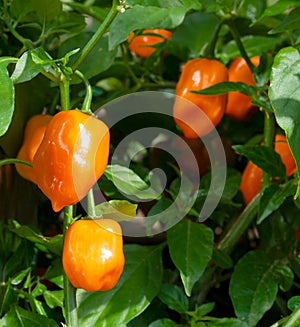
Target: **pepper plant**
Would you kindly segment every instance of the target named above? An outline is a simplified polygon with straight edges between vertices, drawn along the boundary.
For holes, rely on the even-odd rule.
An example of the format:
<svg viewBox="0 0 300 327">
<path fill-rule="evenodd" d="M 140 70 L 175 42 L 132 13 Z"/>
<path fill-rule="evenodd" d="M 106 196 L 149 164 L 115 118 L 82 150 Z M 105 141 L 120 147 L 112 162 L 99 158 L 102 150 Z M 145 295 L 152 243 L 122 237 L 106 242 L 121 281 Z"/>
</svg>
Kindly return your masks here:
<svg viewBox="0 0 300 327">
<path fill-rule="evenodd" d="M 145 0 L 0 0 L 0 181 L 0 326 L 129 326 L 160 327 L 164 326 L 233 327 L 277 326 L 296 327 L 300 325 L 300 290 L 299 227 L 300 107 L 299 0 L 177 0 L 173 1 Z M 122 235 L 117 234 L 116 250 L 102 249 L 99 240 L 94 243 L 88 228 L 76 231 L 74 238 L 64 237 L 83 221 L 85 226 L 102 219 L 122 228 Z M 97 147 L 87 148 L 88 137 L 83 134 L 85 123 L 68 119 L 70 112 L 90 117 L 102 126 L 91 134 L 96 139 L 104 126 L 109 126 L 110 140 L 102 154 L 96 155 Z M 48 191 L 54 181 L 59 185 L 66 181 L 52 173 L 56 169 L 71 176 L 63 193 L 65 197 L 71 189 L 81 193 L 53 210 Z M 39 115 L 51 116 L 41 132 L 36 124 L 29 140 L 25 133 L 30 119 Z M 77 272 L 88 268 L 88 274 L 71 275 L 78 268 L 71 259 L 72 250 L 85 260 Z M 248 175 L 248 185 L 240 185 L 249 162 L 262 172 L 258 176 Z M 41 166 L 36 163 L 50 133 L 51 152 Z M 68 142 L 77 147 L 66 167 L 62 168 L 64 150 L 69 154 Z M 97 178 L 88 182 L 87 172 L 93 172 L 100 159 L 103 165 Z M 203 123 L 202 118 L 213 124 L 205 133 L 197 136 L 197 126 Z M 202 83 L 203 69 L 216 77 L 215 83 Z M 204 67 L 192 66 L 186 76 L 182 74 L 192 61 L 208 63 Z M 65 118 L 57 132 L 54 117 Z M 157 111 L 148 110 L 148 97 L 152 100 Z M 72 132 L 62 135 L 62 128 L 69 125 Z M 73 247 L 69 252 L 64 247 L 71 238 Z M 276 148 L 277 134 L 285 146 Z M 174 99 L 177 109 L 166 113 Z M 222 106 L 216 106 L 211 99 L 222 99 Z M 23 154 L 24 146 L 33 153 L 31 157 Z M 82 167 L 80 173 L 72 166 L 75 161 Z M 240 100 L 230 102 L 230 111 L 224 104 L 235 97 Z M 246 197 L 258 186 L 250 200 L 245 202 Z M 139 45 L 152 51 L 135 51 Z M 155 168 L 163 169 L 164 175 L 155 174 Z M 207 215 L 202 215 L 205 208 L 212 208 Z M 95 245 L 103 255 L 99 260 Z M 96 287 L 108 281 L 109 287 Z M 61 144 L 60 154 L 54 144 Z M 63 248 L 64 254 L 65 272 L 62 261 Z M 86 155 L 94 160 L 85 161 Z M 235 66 L 238 61 L 243 67 Z"/>
</svg>

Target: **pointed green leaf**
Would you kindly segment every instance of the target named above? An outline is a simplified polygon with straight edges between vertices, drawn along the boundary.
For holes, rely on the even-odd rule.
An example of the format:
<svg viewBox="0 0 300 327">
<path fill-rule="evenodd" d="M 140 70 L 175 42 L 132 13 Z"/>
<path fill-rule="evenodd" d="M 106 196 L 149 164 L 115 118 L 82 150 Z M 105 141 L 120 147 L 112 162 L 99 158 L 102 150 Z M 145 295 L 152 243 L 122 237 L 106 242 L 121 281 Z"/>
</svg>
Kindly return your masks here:
<svg viewBox="0 0 300 327">
<path fill-rule="evenodd" d="M 159 293 L 163 270 L 161 256 L 162 246 L 153 246 L 125 245 L 125 265 L 124 270 L 118 283 L 112 290 L 104 292 L 94 292 L 90 293 L 78 289 L 78 308 L 79 326 L 107 327 L 116 326 L 123 326 L 146 309 L 153 299 Z"/>
<path fill-rule="evenodd" d="M 136 216 L 137 205 L 129 202 L 125 200 L 112 200 L 110 201 L 101 203 L 95 207 L 97 217 L 108 217 L 117 221 L 126 221 L 130 220 Z"/>
<path fill-rule="evenodd" d="M 189 306 L 188 300 L 183 290 L 178 285 L 163 284 L 161 288 L 160 292 L 158 295 L 159 299 L 171 309 L 174 310 L 179 313 L 185 313 L 188 309 L 188 304 Z"/>
<path fill-rule="evenodd" d="M 184 219 L 179 223 L 167 232 L 167 238 L 171 257 L 180 274 L 186 293 L 190 297 L 193 286 L 201 276 L 208 264 L 208 263 L 212 256 L 213 244 L 213 234 L 212 230 L 203 224 L 197 223 Z"/>
<path fill-rule="evenodd" d="M 276 265 L 268 255 L 261 251 L 252 251 L 243 256 L 237 264 L 231 278 L 229 291 L 236 315 L 240 319 L 248 323 L 250 327 L 254 327 L 262 317 L 272 306 L 275 300 L 278 288 L 277 283 L 273 277 Z"/>
</svg>

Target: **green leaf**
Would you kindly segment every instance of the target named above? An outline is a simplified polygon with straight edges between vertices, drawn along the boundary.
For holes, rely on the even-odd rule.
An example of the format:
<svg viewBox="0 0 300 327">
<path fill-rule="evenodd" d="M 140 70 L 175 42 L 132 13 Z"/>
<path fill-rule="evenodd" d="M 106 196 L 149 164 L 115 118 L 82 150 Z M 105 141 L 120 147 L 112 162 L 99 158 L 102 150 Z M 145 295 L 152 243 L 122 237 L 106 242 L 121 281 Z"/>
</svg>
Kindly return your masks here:
<svg viewBox="0 0 300 327">
<path fill-rule="evenodd" d="M 4 135 L 10 125 L 12 118 L 14 110 L 14 88 L 13 83 L 9 76 L 7 69 L 7 65 L 11 62 L 12 58 L 8 57 L 2 57 L 0 60 L 0 78 L 1 82 L 0 95 L 0 136 Z"/>
<path fill-rule="evenodd" d="M 126 40 L 130 32 L 141 29 L 152 29 L 156 28 L 171 29 L 176 27 L 182 23 L 186 13 L 193 7 L 199 7 L 190 1 L 186 1 L 186 3 L 182 2 L 177 7 L 178 1 L 168 7 L 146 6 L 137 5 L 130 9 L 128 9 L 123 13 L 118 15 L 112 23 L 109 36 L 109 49 L 113 49 L 122 42 Z M 139 17 L 139 19 L 135 18 Z"/>
<path fill-rule="evenodd" d="M 209 13 L 201 12 L 195 12 L 187 15 L 184 21 L 175 31 L 172 36 L 172 41 L 177 42 L 185 46 L 189 49 L 191 57 L 196 57 L 200 55 L 205 47 L 210 41 L 218 23 L 218 21 L 215 16 Z M 197 30 L 201 31 L 205 31 L 205 33 L 195 33 Z"/>
<path fill-rule="evenodd" d="M 150 186 L 142 179 L 132 170 L 126 167 L 115 164 L 116 165 L 108 165 L 106 169 L 104 174 L 109 180 L 113 182 L 120 192 L 132 196 L 136 199 L 142 199 L 146 200 L 152 199 L 156 199 L 160 194 Z"/>
<path fill-rule="evenodd" d="M 78 12 L 88 15 L 100 21 L 103 21 L 107 15 L 109 11 L 107 8 L 101 8 L 101 7 L 84 4 L 79 3 L 75 2 L 68 2 L 68 4 L 66 4 Z"/>
<path fill-rule="evenodd" d="M 262 317 L 272 306 L 275 300 L 278 288 L 276 282 L 273 277 L 276 265 L 268 255 L 261 251 L 253 251 L 247 253 L 240 259 L 235 268 L 231 278 L 229 292 L 234 308 L 237 317 L 243 321 L 247 322 L 250 327 L 254 327 Z"/>
<path fill-rule="evenodd" d="M 288 196 L 295 194 L 296 190 L 296 186 L 294 181 L 291 181 L 282 185 L 272 184 L 265 189 L 262 196 L 260 201 L 259 206 L 257 221 L 258 224 L 262 222 L 265 219 L 272 213 L 279 208 Z"/>
<path fill-rule="evenodd" d="M 216 265 L 224 269 L 228 269 L 232 268 L 233 264 L 233 262 L 231 258 L 228 254 L 223 251 L 216 249 L 214 249 L 212 258 Z"/>
<path fill-rule="evenodd" d="M 52 309 L 56 308 L 57 307 L 64 308 L 64 301 L 63 303 L 64 294 L 63 290 L 59 290 L 53 291 L 46 290 L 43 294 L 45 300 L 48 306 Z"/>
<path fill-rule="evenodd" d="M 294 274 L 291 268 L 286 264 L 282 262 L 279 262 L 276 266 L 274 270 L 274 280 L 276 280 L 281 290 L 285 292 L 289 291 L 293 285 L 294 279 Z"/>
<path fill-rule="evenodd" d="M 263 53 L 271 52 L 275 49 L 276 45 L 281 44 L 283 38 L 279 37 L 270 37 L 254 35 L 248 35 L 240 38 L 246 51 L 249 57 L 252 57 L 258 55 L 260 56 Z M 234 40 L 232 40 L 224 46 L 220 55 L 221 60 L 225 63 L 236 57 L 241 57 L 241 54 Z"/>
<path fill-rule="evenodd" d="M 11 281 L 11 284 L 15 286 L 20 284 L 29 273 L 31 270 L 30 266 L 29 268 L 27 268 L 17 273 L 18 274 L 14 276 Z"/>
<path fill-rule="evenodd" d="M 299 30 L 300 17 L 299 16 L 300 12 L 300 8 L 295 8 L 297 9 L 292 10 L 287 17 L 283 19 L 279 25 L 273 29 L 269 31 L 269 34 L 286 33 L 289 31 L 291 32 L 297 30 Z"/>
<path fill-rule="evenodd" d="M 8 313 L 2 318 L 1 322 L 3 327 L 26 327 L 24 326 L 38 327 L 42 326 L 47 327 L 57 327 L 57 323 L 53 320 L 40 315 L 33 312 L 31 312 L 20 307 L 16 305 L 12 306 Z"/>
<path fill-rule="evenodd" d="M 197 321 L 200 320 L 206 315 L 214 309 L 215 305 L 215 303 L 213 302 L 207 302 L 209 303 L 205 303 L 196 308 L 194 311 L 191 311 L 187 312 L 188 315 L 192 317 L 193 317 L 193 319 Z"/>
<path fill-rule="evenodd" d="M 32 52 L 33 51 L 29 50 L 22 55 L 18 61 L 16 65 L 13 73 L 11 77 L 12 80 L 14 84 L 18 83 L 22 83 L 31 80 L 43 70 L 44 65 L 36 63 L 32 58 Z"/>
<path fill-rule="evenodd" d="M 241 82 L 221 82 L 214 85 L 204 89 L 198 90 L 191 90 L 190 92 L 197 94 L 208 95 L 215 95 L 222 94 L 230 92 L 240 92 L 245 94 L 251 97 L 255 97 L 257 93 L 261 90 L 261 88 Z"/>
<path fill-rule="evenodd" d="M 92 50 L 83 62 L 77 69 L 82 72 L 87 79 L 89 79 L 94 76 L 108 69 L 113 63 L 117 53 L 117 49 L 113 50 L 108 50 L 108 38 L 109 37 L 105 36 L 100 39 Z M 58 56 L 60 57 L 64 57 L 64 55 L 75 48 L 83 48 L 90 39 L 93 34 L 89 32 L 85 33 L 82 33 L 67 39 L 66 41 L 61 44 L 59 49 Z M 72 65 L 77 59 L 80 54 L 79 52 L 70 58 L 70 65 Z M 74 79 L 71 81 L 78 83 L 79 79 Z"/>
<path fill-rule="evenodd" d="M 123 326 L 146 309 L 153 299 L 159 292 L 161 283 L 163 270 L 161 256 L 162 246 L 142 246 L 133 244 L 131 245 L 125 245 L 124 249 L 125 253 L 125 265 L 124 270 L 118 283 L 112 290 L 104 292 L 96 292 L 90 293 L 78 289 L 78 314 L 80 326 L 108 327 L 115 326 Z"/>
<path fill-rule="evenodd" d="M 300 296 L 293 296 L 293 297 L 289 299 L 287 304 L 288 308 L 292 311 L 296 309 L 300 304 Z"/>
<path fill-rule="evenodd" d="M 298 0 L 279 0 L 272 4 L 272 5 L 267 7 L 260 18 L 259 17 L 259 21 L 261 18 L 275 16 L 280 15 L 285 12 L 287 11 L 285 10 L 291 9 L 297 6 L 300 6 L 300 4 Z"/>
<path fill-rule="evenodd" d="M 185 313 L 188 309 L 188 304 L 189 306 L 188 300 L 183 290 L 178 285 L 163 284 L 161 287 L 160 293 L 158 295 L 159 299 L 171 309 L 179 313 Z"/>
<path fill-rule="evenodd" d="M 57 235 L 53 237 L 46 237 L 36 232 L 28 226 L 24 225 L 19 225 L 15 220 L 14 222 L 14 226 L 10 226 L 9 230 L 16 234 L 22 238 L 29 240 L 29 241 L 42 246 L 53 253 L 59 255 L 61 255 L 62 251 L 63 239 L 62 235 Z"/>
<path fill-rule="evenodd" d="M 275 56 L 270 79 L 270 86 L 269 95 L 274 111 L 277 123 L 284 130 L 292 153 L 297 165 L 298 171 L 300 166 L 300 154 L 299 149 L 300 131 L 298 127 L 300 123 L 300 113 L 299 109 L 300 105 L 300 76 L 298 72 L 300 71 L 300 56 L 298 50 L 292 47 L 288 47 L 280 50 L 276 56 Z"/>
<path fill-rule="evenodd" d="M 136 216 L 137 205 L 129 202 L 125 200 L 109 200 L 111 201 L 101 203 L 95 207 L 97 217 L 108 217 L 117 221 L 126 221 L 130 220 Z"/>
<path fill-rule="evenodd" d="M 167 237 L 169 249 L 172 260 L 179 271 L 184 287 L 186 294 L 190 297 L 193 286 L 199 278 L 200 278 L 208 264 L 208 263 L 212 256 L 213 244 L 213 234 L 212 230 L 203 224 L 197 223 L 184 219 L 167 232 Z"/>
<path fill-rule="evenodd" d="M 160 319 L 155 321 L 151 323 L 148 327 L 174 327 L 178 326 L 178 324 L 171 320 L 166 318 L 162 318 L 164 319 Z"/>
<path fill-rule="evenodd" d="M 205 326 L 210 327 L 249 327 L 249 325 L 239 319 L 231 318 L 220 318 L 206 317 L 207 325 Z"/>
<path fill-rule="evenodd" d="M 270 176 L 284 178 L 286 177 L 286 170 L 284 165 L 279 154 L 272 149 L 268 147 L 259 145 L 250 146 L 246 145 L 236 145 L 232 148 L 240 154 L 246 156 L 249 160 L 262 169 L 267 172 Z"/>
</svg>

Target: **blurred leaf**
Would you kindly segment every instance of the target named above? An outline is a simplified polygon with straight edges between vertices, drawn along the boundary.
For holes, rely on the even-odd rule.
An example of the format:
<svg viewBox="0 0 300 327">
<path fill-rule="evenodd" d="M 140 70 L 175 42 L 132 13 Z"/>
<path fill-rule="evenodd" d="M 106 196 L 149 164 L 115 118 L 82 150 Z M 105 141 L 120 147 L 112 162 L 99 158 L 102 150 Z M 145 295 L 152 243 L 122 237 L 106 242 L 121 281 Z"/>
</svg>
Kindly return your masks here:
<svg viewBox="0 0 300 327">
<path fill-rule="evenodd" d="M 160 194 L 145 182 L 132 170 L 126 167 L 121 166 L 116 164 L 114 165 L 108 165 L 104 174 L 109 180 L 113 182 L 120 192 L 131 196 L 136 199 L 156 199 Z"/>
<path fill-rule="evenodd" d="M 111 201 L 101 203 L 95 207 L 96 213 L 97 216 L 108 217 L 117 221 L 123 221 L 130 220 L 136 216 L 137 205 L 124 200 L 109 200 Z"/>
<path fill-rule="evenodd" d="M 167 237 L 169 249 L 172 260 L 179 271 L 184 287 L 186 294 L 190 296 L 193 287 L 197 280 L 200 278 L 208 264 L 208 263 L 212 256 L 213 244 L 213 234 L 212 230 L 203 224 L 193 222 L 184 218 L 183 220 L 169 230 L 167 232 Z"/>
<path fill-rule="evenodd" d="M 41 326 L 46 327 L 57 327 L 57 323 L 53 320 L 46 317 L 24 309 L 16 305 L 12 306 L 8 313 L 2 318 L 1 322 L 3 327 L 26 327 L 24 326 L 39 327 Z"/>
<path fill-rule="evenodd" d="M 155 321 L 151 323 L 148 327 L 174 327 L 179 326 L 175 322 L 169 319 L 165 318 L 161 319 Z"/>
<path fill-rule="evenodd" d="M 278 209 L 288 196 L 295 194 L 296 190 L 296 186 L 294 181 L 289 182 L 282 185 L 272 184 L 265 189 L 262 196 L 260 201 L 259 206 L 257 221 L 258 224 L 268 217 L 271 213 Z"/>
<path fill-rule="evenodd" d="M 197 57 L 201 54 L 203 49 L 210 41 L 218 23 L 218 21 L 215 16 L 209 13 L 201 12 L 195 12 L 186 16 L 185 20 L 183 22 L 175 31 L 172 36 L 172 41 L 177 42 L 185 46 L 189 49 L 191 57 Z M 195 33 L 195 31 L 205 31 L 205 33 Z"/>
<path fill-rule="evenodd" d="M 300 17 L 299 16 L 300 12 L 300 8 L 295 8 L 297 9 L 292 10 L 287 17 L 283 19 L 279 25 L 270 31 L 269 30 L 269 34 L 286 33 L 289 31 L 292 31 L 299 30 Z"/>
<path fill-rule="evenodd" d="M 241 320 L 233 318 L 220 318 L 206 317 L 206 321 L 207 327 L 249 327 L 249 325 L 245 322 Z"/>
<path fill-rule="evenodd" d="M 53 34 L 57 35 L 58 34 L 64 34 L 62 33 L 71 34 L 75 34 L 80 32 L 85 28 L 86 24 L 84 15 L 78 14 L 73 12 L 69 12 L 63 11 L 52 21 L 46 27 L 46 33 L 47 37 L 48 37 Z"/>
<path fill-rule="evenodd" d="M 80 13 L 88 15 L 100 21 L 103 21 L 107 15 L 109 11 L 107 8 L 103 8 L 96 6 L 89 5 L 75 2 L 68 2 L 67 5 L 69 6 Z"/>
<path fill-rule="evenodd" d="M 300 304 L 300 296 L 293 296 L 293 297 L 289 299 L 287 304 L 288 308 L 292 311 L 296 309 Z"/>
<path fill-rule="evenodd" d="M 248 160 L 252 162 L 259 167 L 268 173 L 271 177 L 280 177 L 285 179 L 286 175 L 284 163 L 283 165 L 280 155 L 272 149 L 265 146 L 257 145 L 252 146 L 242 145 L 236 145 L 232 148 L 240 154 L 246 156 Z"/>
<path fill-rule="evenodd" d="M 159 299 L 171 309 L 179 313 L 185 313 L 188 309 L 188 304 L 189 306 L 188 300 L 184 292 L 180 287 L 176 285 L 166 284 L 162 284 L 161 289 L 158 295 Z"/>
<path fill-rule="evenodd" d="M 0 95 L 0 136 L 4 135 L 8 129 L 11 122 L 14 110 L 14 88 L 13 83 L 9 76 L 7 69 L 7 65 L 11 62 L 11 57 L 2 57 L 0 60 L 0 78 L 1 82 Z"/>
<path fill-rule="evenodd" d="M 193 311 L 191 311 L 187 312 L 188 315 L 192 317 L 193 317 L 193 319 L 197 321 L 202 319 L 202 318 L 213 310 L 215 306 L 215 303 L 213 302 L 210 302 L 202 304 Z"/>
<path fill-rule="evenodd" d="M 300 57 L 299 52 L 296 48 L 288 47 L 280 50 L 274 59 L 270 81 L 270 86 L 269 95 L 274 111 L 276 119 L 278 124 L 285 132 L 289 146 L 297 165 L 298 171 L 300 166 L 300 159 L 299 144 L 300 136 L 299 131 L 300 117 L 299 106 L 300 108 L 300 74 L 298 73 L 300 70 Z"/>
<path fill-rule="evenodd" d="M 17 302 L 18 296 L 13 286 L 9 283 L 7 284 L 2 284 L 0 287 L 0 316 L 2 317 L 5 311 L 6 313 L 8 309 L 11 305 L 12 305 Z M 0 320 L 0 326 L 1 324 L 1 318 Z"/>
<path fill-rule="evenodd" d="M 118 283 L 112 290 L 104 292 L 93 292 L 91 293 L 78 290 L 78 314 L 80 326 L 99 326 L 103 327 L 120 326 L 124 325 L 145 310 L 152 300 L 159 293 L 161 282 L 163 269 L 162 265 L 161 256 L 162 246 L 142 246 L 133 244 L 131 245 L 125 245 L 125 265 L 124 270 Z M 130 306 L 126 299 L 130 299 Z"/>
<path fill-rule="evenodd" d="M 247 322 L 250 326 L 254 327 L 264 314 L 266 312 L 271 308 L 275 300 L 278 288 L 277 284 L 273 277 L 276 265 L 268 255 L 261 251 L 253 251 L 245 254 L 236 265 L 230 281 L 230 285 L 229 292 L 237 317 L 243 321 Z"/>
<path fill-rule="evenodd" d="M 128 9 L 123 13 L 118 15 L 112 23 L 109 36 L 109 49 L 113 49 L 122 42 L 126 40 L 130 32 L 141 29 L 153 29 L 157 28 L 170 29 L 174 28 L 181 24 L 187 12 L 192 9 L 199 9 L 200 5 L 192 1 L 169 1 L 159 6 L 147 6 L 137 5 L 130 9 Z M 140 17 L 137 21 L 136 17 Z"/>
<path fill-rule="evenodd" d="M 285 292 L 289 291 L 293 285 L 294 279 L 294 274 L 291 268 L 284 263 L 278 262 L 274 270 L 274 280 L 276 280 L 281 290 Z"/>
<path fill-rule="evenodd" d="M 300 4 L 298 0 L 278 0 L 273 4 L 265 9 L 262 15 L 259 19 L 266 17 L 276 16 L 286 12 L 287 9 L 290 9 L 300 5 Z"/>
<path fill-rule="evenodd" d="M 240 38 L 246 51 L 249 57 L 252 57 L 258 55 L 260 56 L 262 53 L 273 52 L 276 46 L 280 44 L 282 41 L 281 37 L 270 37 L 254 35 L 248 35 Z M 232 59 L 236 57 L 241 57 L 241 54 L 237 46 L 235 41 L 231 40 L 222 48 L 222 52 L 220 54 L 220 59 L 226 63 Z"/>
<path fill-rule="evenodd" d="M 218 249 L 214 249 L 212 258 L 216 265 L 224 269 L 228 269 L 232 268 L 233 264 L 233 262 L 230 256 L 226 253 Z"/>
</svg>

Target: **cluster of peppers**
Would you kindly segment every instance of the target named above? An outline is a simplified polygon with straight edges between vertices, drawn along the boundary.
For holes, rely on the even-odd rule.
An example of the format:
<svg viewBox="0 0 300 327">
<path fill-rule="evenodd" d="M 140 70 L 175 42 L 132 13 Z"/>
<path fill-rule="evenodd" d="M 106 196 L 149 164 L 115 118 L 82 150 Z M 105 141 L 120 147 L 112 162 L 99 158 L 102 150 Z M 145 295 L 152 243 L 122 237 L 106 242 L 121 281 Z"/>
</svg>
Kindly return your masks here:
<svg viewBox="0 0 300 327">
<path fill-rule="evenodd" d="M 53 210 L 57 212 L 68 206 L 75 204 L 85 197 L 89 191 L 105 171 L 108 161 L 110 141 L 110 135 L 109 130 L 105 123 L 94 117 L 78 110 L 69 110 L 59 112 L 53 116 L 47 115 L 36 115 L 30 118 L 25 128 L 24 140 L 16 158 L 28 162 L 33 166 L 28 166 L 21 164 L 16 164 L 16 169 L 21 176 L 36 184 L 40 189 L 51 201 Z M 121 227 L 116 221 L 106 218 L 101 219 L 84 219 L 78 220 L 71 224 L 66 232 L 62 259 L 65 272 L 73 286 L 89 291 L 108 290 L 115 286 L 119 279 L 124 267 L 123 241 Z"/>
<path fill-rule="evenodd" d="M 191 59 L 184 64 L 182 71 L 176 86 L 176 98 L 173 110 L 174 118 L 177 125 L 181 130 L 185 138 L 191 140 L 200 138 L 205 135 L 209 134 L 219 123 L 222 119 L 225 114 L 238 122 L 246 121 L 257 108 L 253 106 L 251 97 L 239 92 L 229 92 L 225 94 L 213 96 L 202 95 L 191 92 L 192 91 L 205 89 L 221 82 L 241 82 L 251 85 L 255 85 L 254 76 L 245 59 L 240 56 L 232 60 L 228 68 L 216 59 L 202 58 Z M 128 39 L 130 50 L 137 55 L 145 58 L 151 55 L 155 51 L 155 47 L 150 47 L 159 42 L 163 42 L 171 38 L 171 33 L 166 30 L 157 30 L 146 30 L 140 35 L 135 36 L 131 33 Z M 263 172 L 260 168 L 251 162 L 248 162 L 242 175 L 242 179 L 240 189 L 246 206 L 250 202 L 259 191 L 261 185 Z M 279 154 L 286 169 L 286 176 L 290 176 L 296 172 L 296 164 L 291 152 L 285 136 L 277 134 L 275 137 L 275 145 L 274 150 Z M 253 66 L 256 67 L 260 64 L 260 56 L 255 56 L 249 59 Z"/>
</svg>

